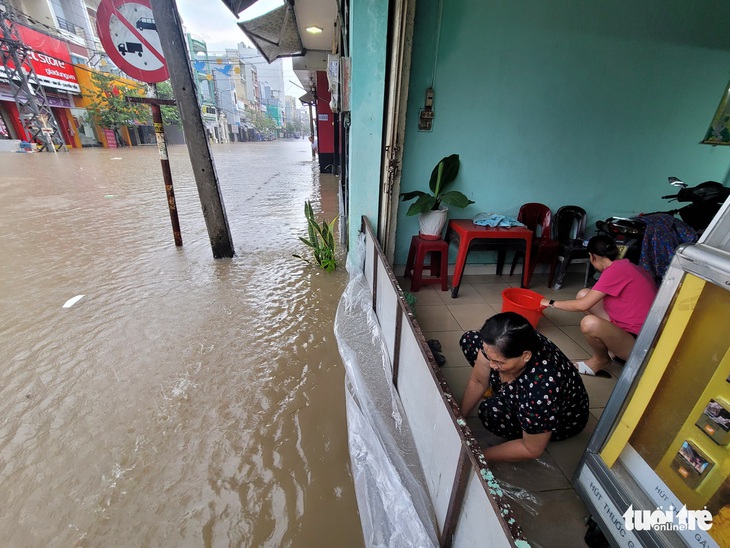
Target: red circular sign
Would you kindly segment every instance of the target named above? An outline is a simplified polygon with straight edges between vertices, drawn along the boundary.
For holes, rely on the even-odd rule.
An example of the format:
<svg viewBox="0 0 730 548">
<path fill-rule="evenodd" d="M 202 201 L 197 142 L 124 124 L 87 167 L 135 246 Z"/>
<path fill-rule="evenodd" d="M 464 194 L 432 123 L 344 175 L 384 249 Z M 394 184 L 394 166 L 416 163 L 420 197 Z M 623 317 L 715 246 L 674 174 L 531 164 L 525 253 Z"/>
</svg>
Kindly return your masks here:
<svg viewBox="0 0 730 548">
<path fill-rule="evenodd" d="M 105 51 L 116 65 L 128 75 L 138 80 L 149 83 L 157 83 L 165 80 L 169 77 L 149 0 L 102 0 L 97 10 L 97 31 Z"/>
</svg>

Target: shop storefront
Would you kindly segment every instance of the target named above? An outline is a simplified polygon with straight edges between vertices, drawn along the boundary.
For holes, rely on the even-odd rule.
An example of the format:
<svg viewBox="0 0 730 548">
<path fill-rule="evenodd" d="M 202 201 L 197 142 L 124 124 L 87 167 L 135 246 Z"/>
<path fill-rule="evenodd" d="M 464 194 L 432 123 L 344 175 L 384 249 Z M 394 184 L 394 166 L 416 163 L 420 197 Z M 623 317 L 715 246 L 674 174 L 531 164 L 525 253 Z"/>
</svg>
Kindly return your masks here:
<svg viewBox="0 0 730 548">
<path fill-rule="evenodd" d="M 16 139 L 18 138 L 13 128 L 9 114 L 3 105 L 3 104 L 0 100 L 0 139 Z"/>
<path fill-rule="evenodd" d="M 101 146 L 95 130 L 94 125 L 91 121 L 86 109 L 73 107 L 75 108 L 71 108 L 71 114 L 75 128 L 76 136 L 81 147 L 90 147 Z"/>
<path fill-rule="evenodd" d="M 43 89 L 66 146 L 80 146 L 74 137 L 77 131 L 71 110 L 74 105 L 73 97 L 81 95 L 81 91 L 67 46 L 64 42 L 22 25 L 17 25 L 18 32 L 24 44 L 33 49 L 29 55 L 31 64 Z M 11 87 L 7 84 L 8 76 L 4 67 L 0 67 L 0 138 L 9 138 L 26 139 L 26 132 L 20 120 L 19 113 Z"/>
<path fill-rule="evenodd" d="M 92 97 L 98 92 L 98 88 L 91 76 L 95 71 L 86 67 L 77 67 L 77 75 L 79 84 L 84 94 L 74 98 L 73 113 L 79 145 L 84 147 L 97 146 L 115 148 L 119 146 L 135 146 L 154 143 L 154 131 L 151 125 L 141 123 L 121 127 L 117 135 L 112 129 L 105 129 L 95 123 L 87 110 L 93 102 Z M 114 76 L 114 84 L 123 94 L 126 89 L 140 89 L 140 84 L 133 80 Z"/>
</svg>

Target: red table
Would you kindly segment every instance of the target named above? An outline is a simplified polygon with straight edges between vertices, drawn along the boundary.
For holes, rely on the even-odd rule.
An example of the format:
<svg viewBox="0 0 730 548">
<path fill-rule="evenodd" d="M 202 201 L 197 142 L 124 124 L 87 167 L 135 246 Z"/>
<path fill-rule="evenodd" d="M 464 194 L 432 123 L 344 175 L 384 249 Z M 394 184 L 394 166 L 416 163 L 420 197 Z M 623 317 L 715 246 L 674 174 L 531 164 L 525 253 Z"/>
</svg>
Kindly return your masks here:
<svg viewBox="0 0 730 548">
<path fill-rule="evenodd" d="M 447 242 L 455 242 L 458 246 L 458 251 L 452 283 L 452 298 L 457 298 L 461 279 L 469 251 L 475 249 L 483 250 L 498 249 L 509 243 L 524 243 L 524 252 L 525 256 L 522 275 L 522 287 L 527 288 L 529 284 L 529 271 L 533 233 L 530 229 L 523 227 L 490 227 L 475 225 L 471 219 L 450 219 L 445 238 Z"/>
</svg>

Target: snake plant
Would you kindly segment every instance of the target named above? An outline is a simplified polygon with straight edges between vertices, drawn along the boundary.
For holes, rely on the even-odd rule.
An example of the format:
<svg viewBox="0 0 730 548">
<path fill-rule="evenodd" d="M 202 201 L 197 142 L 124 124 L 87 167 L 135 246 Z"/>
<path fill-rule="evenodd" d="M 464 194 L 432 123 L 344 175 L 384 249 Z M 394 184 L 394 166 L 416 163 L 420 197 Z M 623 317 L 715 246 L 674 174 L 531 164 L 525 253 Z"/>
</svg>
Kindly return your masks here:
<svg viewBox="0 0 730 548">
<path fill-rule="evenodd" d="M 311 248 L 314 260 L 319 266 L 328 272 L 330 272 L 336 269 L 334 226 L 338 218 L 338 215 L 329 223 L 323 219 L 321 225 L 317 220 L 313 211 L 310 201 L 305 201 L 304 211 L 308 224 L 308 240 L 302 237 L 298 238 L 306 245 Z M 311 261 L 295 253 L 293 256 L 303 260 L 308 263 L 313 264 Z"/>
</svg>

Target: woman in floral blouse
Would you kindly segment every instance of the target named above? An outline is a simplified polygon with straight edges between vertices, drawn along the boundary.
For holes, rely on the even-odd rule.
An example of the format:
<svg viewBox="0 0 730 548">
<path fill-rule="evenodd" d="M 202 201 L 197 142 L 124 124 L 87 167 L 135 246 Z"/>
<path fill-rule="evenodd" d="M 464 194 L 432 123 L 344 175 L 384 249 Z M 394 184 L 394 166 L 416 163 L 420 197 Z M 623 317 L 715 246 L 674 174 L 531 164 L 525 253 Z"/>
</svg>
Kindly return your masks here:
<svg viewBox="0 0 730 548">
<path fill-rule="evenodd" d="M 530 460 L 540 456 L 551 439 L 557 441 L 575 436 L 586 427 L 589 410 L 589 399 L 580 375 L 571 362 L 555 344 L 537 332 L 525 318 L 513 312 L 504 312 L 489 318 L 479 331 L 468 331 L 461 337 L 460 344 L 467 361 L 474 367 L 462 401 L 461 410 L 463 416 L 467 417 L 478 403 L 478 416 L 487 429 L 507 441 L 485 449 L 484 454 L 488 462 Z M 485 393 L 490 387 L 492 393 L 485 397 Z"/>
</svg>

